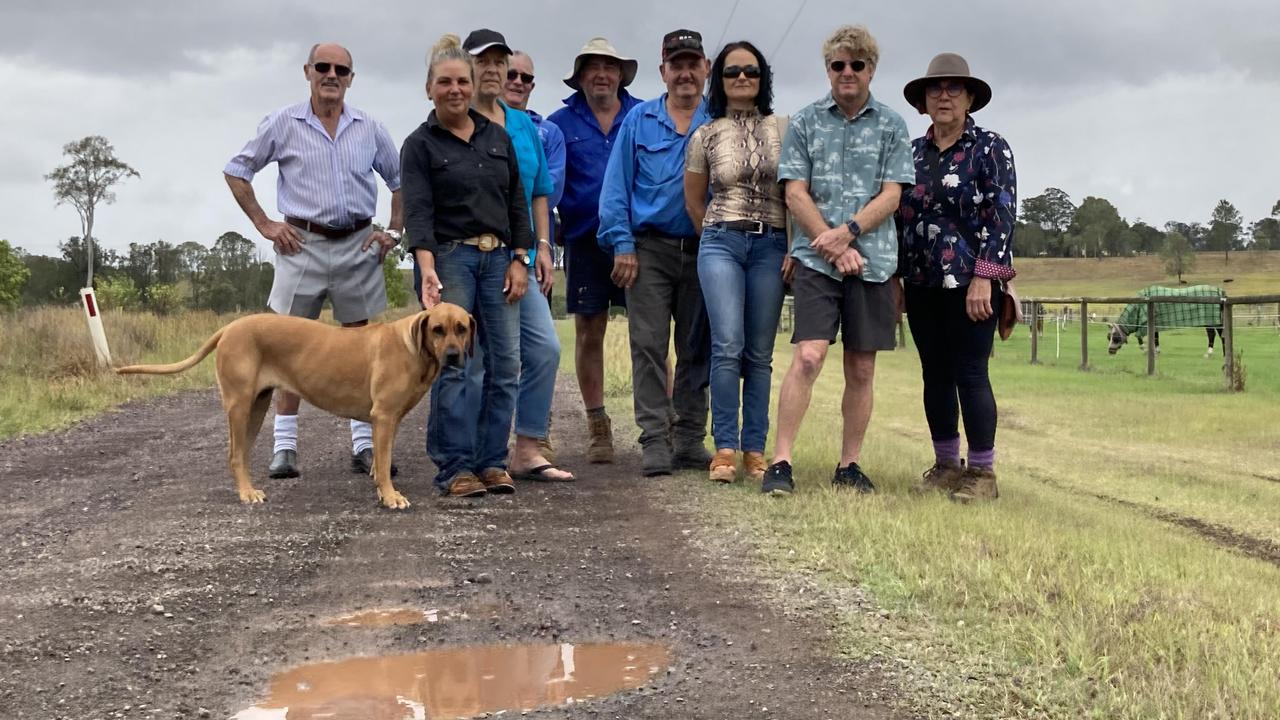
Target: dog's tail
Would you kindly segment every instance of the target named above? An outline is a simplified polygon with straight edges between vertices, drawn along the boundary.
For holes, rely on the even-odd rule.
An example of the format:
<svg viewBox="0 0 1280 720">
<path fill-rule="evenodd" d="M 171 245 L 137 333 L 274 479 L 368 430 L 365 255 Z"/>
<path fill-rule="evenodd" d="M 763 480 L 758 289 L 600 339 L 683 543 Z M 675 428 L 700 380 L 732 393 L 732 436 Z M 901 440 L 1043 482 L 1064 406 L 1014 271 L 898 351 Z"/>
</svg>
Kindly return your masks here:
<svg viewBox="0 0 1280 720">
<path fill-rule="evenodd" d="M 225 328 L 220 328 L 192 355 L 184 360 L 175 363 L 159 365 L 134 365 L 116 368 L 115 372 L 119 374 L 147 374 L 160 375 L 180 373 L 198 364 L 216 348 Z"/>
</svg>

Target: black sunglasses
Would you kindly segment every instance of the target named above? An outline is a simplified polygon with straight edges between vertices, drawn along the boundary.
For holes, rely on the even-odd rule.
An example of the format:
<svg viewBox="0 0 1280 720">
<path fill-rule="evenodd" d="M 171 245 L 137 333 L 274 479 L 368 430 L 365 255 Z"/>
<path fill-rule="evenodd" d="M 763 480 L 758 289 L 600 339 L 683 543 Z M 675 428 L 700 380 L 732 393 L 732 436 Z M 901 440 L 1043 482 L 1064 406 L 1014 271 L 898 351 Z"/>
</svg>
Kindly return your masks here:
<svg viewBox="0 0 1280 720">
<path fill-rule="evenodd" d="M 842 60 L 834 60 L 829 63 L 829 66 L 832 71 L 838 74 L 842 73 L 847 66 L 851 68 L 854 72 L 861 72 L 866 69 L 867 63 L 863 60 L 855 60 L 851 62 L 847 62 Z"/>
<path fill-rule="evenodd" d="M 964 82 L 955 81 L 933 82 L 926 86 L 925 91 L 928 97 L 936 99 L 945 91 L 948 96 L 953 97 L 959 97 L 966 89 Z"/>
<path fill-rule="evenodd" d="M 325 62 L 316 62 L 311 65 L 316 72 L 322 75 L 327 75 L 332 69 L 338 77 L 346 77 L 350 75 L 352 71 L 350 66 Z"/>
<path fill-rule="evenodd" d="M 514 81 L 518 76 L 523 84 L 533 84 L 535 76 L 533 74 L 523 73 L 513 69 L 509 69 L 507 73 L 507 81 Z"/>
<path fill-rule="evenodd" d="M 757 79 L 761 77 L 762 73 L 760 67 L 754 64 L 744 66 L 736 65 L 732 65 L 724 67 L 721 74 L 724 79 L 736 79 L 739 75 L 744 74 L 749 79 Z"/>
</svg>

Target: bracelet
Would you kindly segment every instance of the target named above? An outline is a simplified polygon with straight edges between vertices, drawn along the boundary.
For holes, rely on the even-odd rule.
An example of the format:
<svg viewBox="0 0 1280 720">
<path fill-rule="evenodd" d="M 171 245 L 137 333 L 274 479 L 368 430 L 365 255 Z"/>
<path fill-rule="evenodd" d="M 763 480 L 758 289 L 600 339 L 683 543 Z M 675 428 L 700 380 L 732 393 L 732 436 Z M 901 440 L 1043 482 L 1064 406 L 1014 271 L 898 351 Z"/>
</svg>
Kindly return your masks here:
<svg viewBox="0 0 1280 720">
<path fill-rule="evenodd" d="M 549 240 L 544 238 L 540 238 L 537 242 L 541 244 L 545 243 L 548 247 L 553 247 L 550 241 Z"/>
</svg>

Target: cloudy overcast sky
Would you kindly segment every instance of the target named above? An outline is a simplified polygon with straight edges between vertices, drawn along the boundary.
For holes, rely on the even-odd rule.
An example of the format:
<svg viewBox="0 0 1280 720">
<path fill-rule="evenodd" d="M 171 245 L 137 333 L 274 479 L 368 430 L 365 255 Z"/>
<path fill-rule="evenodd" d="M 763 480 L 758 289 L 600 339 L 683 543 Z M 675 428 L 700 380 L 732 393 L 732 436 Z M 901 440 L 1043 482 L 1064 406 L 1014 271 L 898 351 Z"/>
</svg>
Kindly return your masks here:
<svg viewBox="0 0 1280 720">
<path fill-rule="evenodd" d="M 1206 221 L 1220 197 L 1235 202 L 1248 223 L 1266 215 L 1280 197 L 1279 152 L 1271 137 L 1280 116 L 1280 3 L 1275 0 L 1008 2 L 851 3 L 838 0 L 646 0 L 635 3 L 565 0 L 532 3 L 304 2 L 145 0 L 104 2 L 5 0 L 0 8 L 0 68 L 8 108 L 0 122 L 0 236 L 33 253 L 56 254 L 56 243 L 80 232 L 77 216 L 68 206 L 56 207 L 44 175 L 62 162 L 61 146 L 87 135 L 102 134 L 141 176 L 118 187 L 118 203 L 100 210 L 95 234 L 104 245 L 123 250 L 131 242 L 210 242 L 233 229 L 269 248 L 234 204 L 220 171 L 269 111 L 308 97 L 301 67 L 313 41 L 339 41 L 353 50 L 357 78 L 346 99 L 384 122 L 397 142 L 409 134 L 430 110 L 423 90 L 425 52 L 440 34 L 491 26 L 535 58 L 537 82 L 532 107 L 548 113 L 570 92 L 559 80 L 586 39 L 605 34 L 623 53 L 639 58 L 641 70 L 632 91 L 643 98 L 658 95 L 659 38 L 677 26 L 700 30 L 712 53 L 720 40 L 750 39 L 771 55 L 778 111 L 791 112 L 827 90 L 819 51 L 823 38 L 839 23 L 865 23 L 879 40 L 882 58 L 872 88 L 877 97 L 904 114 L 915 136 L 928 124 L 903 101 L 900 89 L 940 51 L 960 52 L 994 89 L 994 100 L 976 119 L 1007 137 L 1016 155 L 1021 195 L 1028 198 L 1049 186 L 1064 188 L 1077 203 L 1087 195 L 1105 196 L 1131 221 Z M 273 213 L 275 172 L 268 169 L 254 182 L 261 203 Z M 390 197 L 383 187 L 378 217 L 385 222 Z"/>
</svg>

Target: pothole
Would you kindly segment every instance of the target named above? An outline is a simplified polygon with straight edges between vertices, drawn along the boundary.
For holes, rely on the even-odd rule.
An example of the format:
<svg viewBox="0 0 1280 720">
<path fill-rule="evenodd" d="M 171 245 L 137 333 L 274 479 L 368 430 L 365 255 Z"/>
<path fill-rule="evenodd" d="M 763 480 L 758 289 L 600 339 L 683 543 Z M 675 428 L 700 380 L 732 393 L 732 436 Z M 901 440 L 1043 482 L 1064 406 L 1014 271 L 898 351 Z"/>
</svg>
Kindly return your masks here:
<svg viewBox="0 0 1280 720">
<path fill-rule="evenodd" d="M 413 654 L 359 658 L 305 665 L 274 676 L 266 700 L 233 716 L 233 720 L 418 720 L 441 717 L 458 718 L 502 711 L 522 711 L 572 703 L 644 687 L 670 667 L 670 651 L 666 646 L 654 644 L 599 644 L 577 645 L 564 643 L 545 645 L 486 646 L 432 650 Z"/>
</svg>

